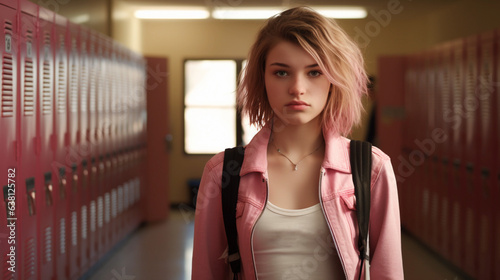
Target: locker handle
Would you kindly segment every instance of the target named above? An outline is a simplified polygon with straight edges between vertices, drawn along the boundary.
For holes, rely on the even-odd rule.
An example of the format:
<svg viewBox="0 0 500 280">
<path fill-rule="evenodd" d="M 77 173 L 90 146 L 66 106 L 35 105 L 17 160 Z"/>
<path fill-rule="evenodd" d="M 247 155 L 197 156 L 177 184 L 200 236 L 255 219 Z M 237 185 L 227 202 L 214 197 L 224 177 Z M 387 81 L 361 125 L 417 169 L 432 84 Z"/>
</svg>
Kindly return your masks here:
<svg viewBox="0 0 500 280">
<path fill-rule="evenodd" d="M 31 178 L 26 179 L 26 189 L 28 206 L 28 210 L 29 216 L 32 216 L 36 214 L 35 201 L 35 180 L 33 177 L 29 177 Z"/>
<path fill-rule="evenodd" d="M 66 187 L 67 183 L 66 176 L 66 170 L 63 166 L 59 171 L 59 191 L 60 197 L 63 201 L 66 197 Z"/>
<path fill-rule="evenodd" d="M 46 206 L 50 206 L 53 205 L 52 192 L 53 191 L 52 176 L 51 172 L 47 172 L 46 174 L 45 172 L 45 194 L 46 198 L 45 202 Z"/>
<path fill-rule="evenodd" d="M 469 162 L 469 163 L 466 164 L 466 169 L 468 172 L 473 173 L 474 168 L 474 164 Z"/>
</svg>

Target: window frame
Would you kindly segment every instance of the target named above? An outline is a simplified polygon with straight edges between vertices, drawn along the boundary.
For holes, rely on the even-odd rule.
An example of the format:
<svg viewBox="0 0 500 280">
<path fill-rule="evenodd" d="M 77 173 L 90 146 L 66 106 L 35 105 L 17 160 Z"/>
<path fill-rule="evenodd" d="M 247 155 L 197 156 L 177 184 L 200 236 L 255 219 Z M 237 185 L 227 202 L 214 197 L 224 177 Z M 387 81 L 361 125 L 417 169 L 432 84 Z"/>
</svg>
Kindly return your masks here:
<svg viewBox="0 0 500 280">
<path fill-rule="evenodd" d="M 185 156 L 212 156 L 217 153 L 190 153 L 186 151 L 186 125 L 185 112 L 188 107 L 185 102 L 186 96 L 186 63 L 189 61 L 215 61 L 230 60 L 236 62 L 236 87 L 238 87 L 240 78 L 240 74 L 243 69 L 243 63 L 247 58 L 236 58 L 186 58 L 183 60 L 182 73 L 182 93 L 182 109 L 183 107 L 182 116 L 182 132 L 183 134 L 182 149 Z M 237 109 L 237 102 L 235 106 L 236 112 L 236 141 L 235 146 L 243 144 L 243 133 L 241 112 Z"/>
</svg>

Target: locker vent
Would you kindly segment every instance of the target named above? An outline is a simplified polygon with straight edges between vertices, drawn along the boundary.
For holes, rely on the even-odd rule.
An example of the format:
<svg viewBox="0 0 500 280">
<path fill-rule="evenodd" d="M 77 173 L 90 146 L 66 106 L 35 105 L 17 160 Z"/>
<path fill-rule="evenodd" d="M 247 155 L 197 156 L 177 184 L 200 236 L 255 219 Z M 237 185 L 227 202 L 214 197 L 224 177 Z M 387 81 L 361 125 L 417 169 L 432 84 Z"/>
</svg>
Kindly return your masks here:
<svg viewBox="0 0 500 280">
<path fill-rule="evenodd" d="M 447 59 L 441 69 L 440 74 L 440 88 L 441 96 L 442 108 L 444 108 L 444 110 L 442 110 L 442 114 L 441 121 L 446 118 L 444 114 L 447 112 L 445 111 L 451 109 L 450 100 L 450 90 L 449 85 L 450 79 L 449 74 L 450 68 L 449 61 L 449 57 L 446 57 Z"/>
<path fill-rule="evenodd" d="M 466 120 L 465 123 L 466 127 L 465 129 L 466 137 L 465 142 L 472 145 L 472 140 L 474 136 L 474 129 L 478 129 L 475 126 L 475 113 L 477 109 L 478 104 L 475 96 L 478 76 L 477 75 L 477 67 L 476 69 L 477 61 L 477 47 L 469 45 L 467 52 L 466 71 L 467 71 L 465 79 L 465 91 L 464 102 L 465 116 Z"/>
<path fill-rule="evenodd" d="M 82 239 L 87 239 L 87 229 L 88 231 L 87 223 L 88 225 L 87 218 L 87 207 L 85 204 L 81 209 L 81 233 Z"/>
<path fill-rule="evenodd" d="M 35 275 L 36 263 L 36 245 L 35 240 L 34 238 L 30 238 L 25 244 L 24 257 L 24 269 L 26 277 L 34 277 Z"/>
<path fill-rule="evenodd" d="M 90 206 L 90 230 L 91 232 L 95 232 L 96 230 L 96 203 L 95 201 L 91 201 Z"/>
<path fill-rule="evenodd" d="M 77 240 L 78 240 L 77 237 L 77 212 L 75 211 L 74 210 L 71 214 L 71 243 L 73 247 L 78 245 Z"/>
<path fill-rule="evenodd" d="M 45 114 L 50 114 L 52 109 L 52 105 L 51 80 L 51 71 L 50 63 L 48 60 L 44 60 L 43 64 L 42 75 L 42 113 Z"/>
<path fill-rule="evenodd" d="M 61 55 L 59 59 L 58 67 L 57 86 L 57 112 L 60 114 L 64 114 L 66 111 L 66 89 L 67 91 L 66 84 L 66 71 L 65 64 Z"/>
<path fill-rule="evenodd" d="M 60 254 L 62 255 L 66 253 L 66 227 L 65 218 L 61 218 L 60 221 Z"/>
<path fill-rule="evenodd" d="M 138 202 L 139 201 L 141 197 L 141 182 L 139 178 L 137 180 L 137 194 L 136 198 Z"/>
<path fill-rule="evenodd" d="M 491 99 L 494 91 L 493 78 L 493 42 L 488 42 L 483 48 L 481 66 L 481 75 L 479 81 L 480 92 L 480 96 L 481 116 L 481 130 L 483 134 L 481 138 L 483 142 L 483 147 L 488 147 L 488 135 L 484 135 L 490 131 L 492 111 L 492 104 Z"/>
<path fill-rule="evenodd" d="M 96 112 L 97 101 L 96 100 L 96 77 L 95 62 L 92 62 L 90 68 L 90 80 L 89 99 L 89 111 L 92 113 Z"/>
<path fill-rule="evenodd" d="M 25 58 L 24 75 L 24 116 L 33 116 L 34 114 L 35 101 L 34 86 L 34 79 L 33 62 L 31 58 Z"/>
<path fill-rule="evenodd" d="M 462 49 L 455 49 L 455 54 L 453 66 L 453 112 L 461 112 L 463 105 L 463 101 L 462 103 L 463 98 L 461 90 L 462 90 L 463 75 L 462 70 L 463 64 L 462 66 L 463 53 Z M 456 129 L 454 133 L 459 133 Z"/>
<path fill-rule="evenodd" d="M 110 201 L 110 196 L 109 192 L 105 194 L 104 205 L 105 203 L 104 220 L 107 225 L 110 221 L 110 207 L 111 209 Z"/>
<path fill-rule="evenodd" d="M 129 205 L 129 188 L 131 183 L 130 182 L 126 182 L 124 186 L 124 196 L 123 200 L 124 202 L 123 209 L 126 210 L 128 209 Z"/>
<path fill-rule="evenodd" d="M 97 224 L 99 228 L 102 228 L 103 226 L 103 221 L 104 217 L 103 216 L 104 205 L 103 204 L 103 200 L 102 196 L 99 196 L 97 200 Z"/>
<path fill-rule="evenodd" d="M 13 62 L 12 55 L 5 52 L 3 56 L 2 71 L 2 88 L 1 86 L 2 102 L 1 104 L 2 108 L 2 117 L 14 117 L 14 94 L 13 89 L 14 91 L 13 84 Z"/>
<path fill-rule="evenodd" d="M 121 214 L 123 210 L 123 188 L 124 187 L 120 186 L 118 188 L 118 214 Z"/>
<path fill-rule="evenodd" d="M 117 215 L 117 190 L 115 189 L 113 189 L 111 195 L 111 214 L 112 218 L 115 218 Z"/>
<path fill-rule="evenodd" d="M 2 275 L 0 275 L 0 276 L 4 276 L 0 279 L 15 279 L 14 277 L 14 273 L 9 270 L 10 265 L 8 263 L 9 259 L 10 261 L 10 257 L 6 252 L 3 257 L 3 261 L 0 265 L 0 266 L 2 270 Z"/>
<path fill-rule="evenodd" d="M 97 65 L 99 71 L 97 73 L 97 102 L 98 112 L 103 112 L 104 104 L 104 95 L 107 95 L 107 93 L 104 89 L 104 85 L 105 81 L 104 77 L 106 74 L 104 69 L 102 65 L 105 63 L 101 63 L 99 59 L 99 64 L 95 64 Z"/>
<path fill-rule="evenodd" d="M 87 112 L 88 101 L 87 103 L 87 101 L 89 92 L 88 91 L 88 85 L 89 79 L 88 75 L 87 58 L 84 52 L 82 55 L 81 67 L 80 80 L 81 81 L 80 86 L 81 91 L 80 96 L 81 97 L 80 110 L 82 112 Z"/>
<path fill-rule="evenodd" d="M 442 202 L 441 219 L 442 222 L 441 227 L 441 231 L 443 234 L 441 235 L 448 236 L 449 232 L 449 228 L 448 211 L 448 198 L 444 197 Z M 445 244 L 442 244 L 442 246 L 445 246 Z"/>
<path fill-rule="evenodd" d="M 52 228 L 50 227 L 46 227 L 44 233 L 44 263 L 47 263 L 52 261 Z"/>
<path fill-rule="evenodd" d="M 75 55 L 73 52 L 71 61 L 70 80 L 69 90 L 70 98 L 70 112 L 72 113 L 76 113 L 78 109 L 78 85 L 77 68 Z"/>
</svg>

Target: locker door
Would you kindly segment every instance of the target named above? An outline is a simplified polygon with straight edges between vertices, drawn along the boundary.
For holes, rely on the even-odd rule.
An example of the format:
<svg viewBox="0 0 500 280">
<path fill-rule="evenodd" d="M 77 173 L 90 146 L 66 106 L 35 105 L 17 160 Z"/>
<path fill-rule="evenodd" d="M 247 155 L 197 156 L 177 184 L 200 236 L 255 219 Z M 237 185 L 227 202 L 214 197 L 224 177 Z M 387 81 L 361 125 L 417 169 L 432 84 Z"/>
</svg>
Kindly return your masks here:
<svg viewBox="0 0 500 280">
<path fill-rule="evenodd" d="M 90 217 L 89 213 L 90 205 L 90 178 L 91 170 L 90 162 L 93 149 L 89 123 L 90 97 L 90 58 L 89 54 L 90 48 L 89 44 L 88 31 L 86 28 L 79 26 L 78 29 L 79 53 L 79 88 L 80 92 L 79 97 L 79 112 L 78 125 L 79 129 L 78 140 L 78 153 L 81 159 L 78 169 L 79 182 L 76 196 L 78 197 L 78 210 L 76 212 L 79 223 L 78 230 L 78 260 L 80 275 L 90 267 L 90 240 L 89 235 L 90 223 L 89 225 Z"/>
<path fill-rule="evenodd" d="M 493 84 L 494 80 L 494 32 L 481 34 L 479 43 L 478 74 L 478 88 L 476 95 L 479 105 L 479 109 L 477 130 L 479 135 L 478 137 L 480 145 L 476 145 L 478 153 L 478 172 L 477 190 L 478 194 L 477 209 L 478 232 L 477 259 L 482 260 L 478 262 L 478 278 L 483 279 L 493 279 L 494 259 L 490 257 L 495 254 L 493 245 L 495 241 L 494 236 L 494 213 L 495 193 L 494 189 L 495 183 L 494 169 L 493 168 L 497 145 L 493 140 L 493 132 L 495 131 L 493 111 L 495 97 L 494 94 L 495 89 Z"/>
<path fill-rule="evenodd" d="M 56 242 L 54 242 L 56 263 L 56 268 L 58 279 L 69 279 L 68 248 L 68 243 L 67 228 L 69 225 L 68 217 L 69 205 L 70 178 L 72 169 L 71 164 L 71 159 L 67 156 L 70 149 L 70 143 L 71 139 L 68 129 L 68 116 L 69 112 L 75 111 L 76 104 L 70 104 L 76 100 L 69 94 L 68 79 L 69 70 L 68 65 L 67 41 L 66 37 L 67 29 L 67 20 L 61 16 L 55 14 L 54 23 L 54 37 L 53 37 L 55 52 L 55 92 L 54 96 L 55 100 L 54 127 L 54 138 L 57 144 L 55 146 L 53 168 L 57 169 L 55 173 L 57 176 L 54 182 L 54 199 L 55 209 L 54 222 Z"/>
<path fill-rule="evenodd" d="M 81 143 L 80 113 L 81 109 L 81 94 L 80 90 L 81 86 L 80 82 L 82 78 L 80 70 L 80 50 L 79 29 L 76 24 L 68 23 L 68 36 L 66 45 L 69 56 L 69 71 L 68 86 L 69 90 L 68 109 L 68 116 L 67 127 L 69 143 L 68 150 L 69 152 L 67 156 L 70 160 L 71 166 L 71 175 L 68 181 L 68 195 L 69 210 L 66 217 L 67 223 L 68 251 L 69 273 L 70 279 L 78 278 L 80 266 L 79 259 L 81 239 L 81 215 L 79 210 L 81 206 L 80 193 L 82 189 L 79 180 L 80 178 L 78 170 L 85 155 L 81 153 L 79 144 Z M 58 274 L 62 273 L 58 270 Z"/>
<path fill-rule="evenodd" d="M 477 275 L 476 269 L 478 260 L 477 251 L 479 227 L 479 221 L 477 218 L 478 199 L 482 196 L 479 187 L 480 176 L 478 176 L 478 157 L 479 153 L 475 148 L 479 140 L 479 135 L 478 130 L 479 126 L 478 117 L 478 98 L 477 94 L 478 84 L 478 36 L 472 36 L 465 39 L 465 60 L 463 65 L 464 69 L 464 86 L 463 95 L 464 113 L 463 117 L 464 135 L 464 146 L 463 161 L 466 166 L 465 180 L 463 190 L 463 204 L 462 221 L 464 221 L 465 233 L 465 249 L 463 253 L 465 257 L 465 270 L 471 275 Z"/>
<path fill-rule="evenodd" d="M 401 220 L 404 227 L 408 227 L 408 210 L 410 210 L 407 204 L 407 192 L 408 188 L 404 187 L 405 182 L 408 178 L 407 170 L 403 170 L 403 166 L 401 160 L 403 144 L 404 102 L 404 74 L 406 69 L 405 57 L 401 56 L 386 56 L 378 58 L 378 89 L 375 96 L 377 120 L 382 120 L 377 123 L 378 141 L 378 146 L 391 157 L 396 163 L 394 166 L 398 183 L 398 193 L 400 197 Z M 154 108 L 150 99 L 148 102 L 148 114 L 151 114 L 151 108 Z M 152 67 L 152 59 L 148 58 L 148 67 Z M 153 120 L 148 119 L 148 122 L 157 121 L 154 117 Z M 149 136 L 154 132 L 149 131 Z M 155 89 L 147 89 L 152 92 Z M 153 84 L 152 80 L 147 82 Z M 148 147 L 153 144 L 149 143 Z M 391 135 L 395 137 L 388 137 Z"/>
<path fill-rule="evenodd" d="M 451 133 L 451 122 L 449 117 L 452 112 L 451 93 L 451 79 L 452 67 L 451 44 L 443 44 L 438 47 L 439 65 L 440 65 L 438 82 L 437 123 L 442 130 L 444 141 L 438 148 L 440 171 L 440 179 L 438 180 L 443 201 L 441 215 L 443 234 L 441 249 L 445 256 L 451 260 L 451 253 L 452 229 L 451 225 L 452 217 L 451 213 L 452 211 L 453 201 L 451 195 L 454 191 L 453 186 L 452 168 Z"/>
<path fill-rule="evenodd" d="M 39 269 L 38 273 L 45 276 L 49 279 L 55 277 L 54 270 L 55 265 L 54 258 L 55 231 L 54 222 L 55 209 L 54 208 L 54 190 L 58 175 L 57 168 L 53 168 L 54 158 L 54 151 L 57 147 L 57 141 L 54 130 L 55 98 L 54 93 L 56 92 L 54 76 L 55 72 L 54 63 L 54 32 L 53 28 L 54 12 L 40 7 L 39 10 L 39 69 L 38 73 L 40 102 L 39 127 L 38 137 L 40 140 L 40 155 L 37 167 L 37 175 L 35 181 L 37 220 L 38 218 L 38 239 L 40 242 L 38 249 L 39 260 L 38 258 Z"/>
<path fill-rule="evenodd" d="M 37 58 L 38 48 L 36 23 L 38 14 L 38 10 L 37 6 L 27 1 L 21 1 L 19 4 L 20 9 L 19 20 L 20 24 L 18 29 L 19 48 L 18 87 L 20 110 L 18 114 L 20 122 L 19 128 L 20 132 L 19 139 L 21 153 L 20 164 L 20 182 L 25 182 L 31 178 L 36 178 L 36 163 L 40 152 L 35 143 L 37 143 L 37 118 L 39 106 L 37 100 L 36 87 L 37 83 L 38 69 Z M 28 226 L 23 228 L 23 235 L 25 229 L 29 232 L 36 233 L 36 213 L 27 220 L 19 220 Z M 39 238 L 37 246 L 42 245 Z"/>
<path fill-rule="evenodd" d="M 451 50 L 451 92 L 450 100 L 451 110 L 445 121 L 449 122 L 450 129 L 451 149 L 450 160 L 452 168 L 451 172 L 451 186 L 450 195 L 452 202 L 451 216 L 452 214 L 451 227 L 452 230 L 451 235 L 452 261 L 456 266 L 464 267 L 464 250 L 465 246 L 464 233 L 465 233 L 464 220 L 465 214 L 463 202 L 466 192 L 464 191 L 465 165 L 463 161 L 462 142 L 464 129 L 463 94 L 463 88 L 464 74 L 463 76 L 464 47 L 463 40 L 457 40 L 452 43 Z"/>
<path fill-rule="evenodd" d="M 101 140 L 98 131 L 98 110 L 99 98 L 98 90 L 99 62 L 97 52 L 97 47 L 96 35 L 93 31 L 88 31 L 88 52 L 89 74 L 89 90 L 87 115 L 88 135 L 87 139 L 89 148 L 89 186 L 88 190 L 89 194 L 89 232 L 88 236 L 89 240 L 89 257 L 90 265 L 92 265 L 98 260 L 98 251 L 97 218 L 98 181 L 99 177 L 99 154 L 100 142 Z"/>
<path fill-rule="evenodd" d="M 2 275 L 16 279 L 20 279 L 19 267 L 25 265 L 30 270 L 22 273 L 28 277 L 34 273 L 36 268 L 36 237 L 35 218 L 27 215 L 29 206 L 19 200 L 27 195 L 25 185 L 23 181 L 16 151 L 19 147 L 15 140 L 19 140 L 17 128 L 19 124 L 17 85 L 18 50 L 14 47 L 17 46 L 16 2 L 12 1 L 0 1 L 0 67 L 0 130 L 2 134 L 0 138 L 0 153 L 2 157 L 0 164 L 1 169 L 0 178 L 0 187 L 2 188 L 3 198 L 2 206 L 0 210 L 0 244 L 1 262 L 0 266 Z M 16 244 L 12 244 L 11 233 L 17 238 Z M 12 273 L 12 269 L 16 269 L 16 273 Z M 30 241 L 24 244 L 23 240 Z M 15 259 L 11 263 L 11 257 Z"/>
<path fill-rule="evenodd" d="M 494 57 L 494 86 L 492 90 L 493 96 L 493 104 L 496 104 L 493 109 L 493 124 L 495 129 L 492 132 L 492 141 L 495 145 L 496 153 L 493 171 L 494 188 L 493 197 L 496 198 L 500 197 L 500 144 L 498 143 L 500 140 L 500 128 L 499 130 L 500 122 L 500 91 L 499 87 L 500 81 L 500 29 L 496 30 Z M 494 272 L 494 279 L 500 279 L 500 267 L 497 265 L 500 261 L 500 238 L 495 238 L 496 242 L 495 247 L 495 251 Z M 493 224 L 495 227 L 495 237 L 500 235 L 500 203 L 495 202 L 496 207 L 494 213 L 495 213 L 494 217 L 495 221 Z"/>
</svg>

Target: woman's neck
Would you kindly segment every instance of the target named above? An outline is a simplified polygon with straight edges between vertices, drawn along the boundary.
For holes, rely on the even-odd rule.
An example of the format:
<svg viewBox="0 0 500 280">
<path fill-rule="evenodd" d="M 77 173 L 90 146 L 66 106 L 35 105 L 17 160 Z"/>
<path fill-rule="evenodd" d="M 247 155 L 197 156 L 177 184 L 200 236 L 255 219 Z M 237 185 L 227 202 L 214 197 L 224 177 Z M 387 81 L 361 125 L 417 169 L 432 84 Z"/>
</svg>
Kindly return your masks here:
<svg viewBox="0 0 500 280">
<path fill-rule="evenodd" d="M 287 125 L 276 118 L 272 121 L 274 121 L 271 139 L 272 143 L 271 144 L 285 153 L 300 156 L 307 154 L 321 146 L 322 146 L 324 141 L 320 122 L 314 120 L 306 124 L 300 125 Z"/>
</svg>

